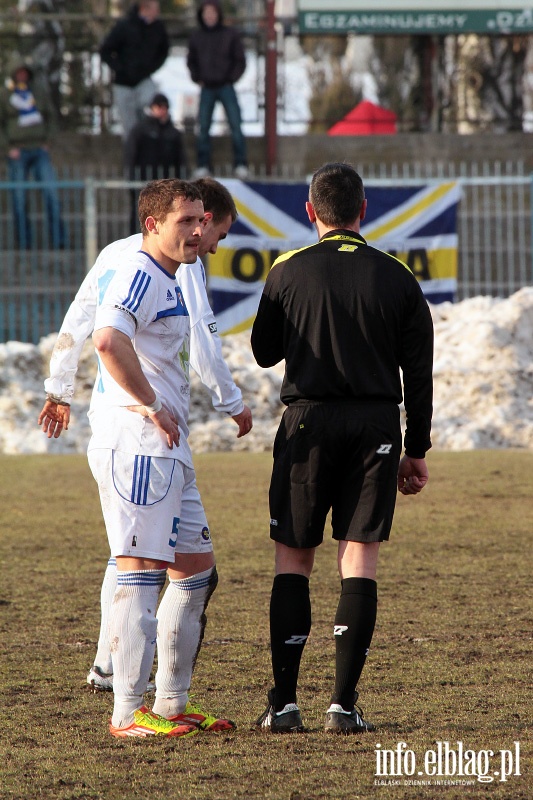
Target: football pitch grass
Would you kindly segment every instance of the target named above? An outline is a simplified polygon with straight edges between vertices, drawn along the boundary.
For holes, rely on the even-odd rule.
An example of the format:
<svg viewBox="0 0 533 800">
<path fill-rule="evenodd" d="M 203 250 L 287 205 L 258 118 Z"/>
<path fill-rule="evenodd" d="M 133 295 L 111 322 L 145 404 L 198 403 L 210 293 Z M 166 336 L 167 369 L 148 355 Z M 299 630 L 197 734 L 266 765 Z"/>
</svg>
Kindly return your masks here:
<svg viewBox="0 0 533 800">
<path fill-rule="evenodd" d="M 186 740 L 115 740 L 107 732 L 113 696 L 86 692 L 85 677 L 94 655 L 99 625 L 99 590 L 108 555 L 95 484 L 83 456 L 0 456 L 2 486 L 0 554 L 3 580 L 0 589 L 2 723 L 0 733 L 0 798 L 179 800 L 334 800 L 418 798 L 505 798 L 516 800 L 533 798 L 531 766 L 532 523 L 533 453 L 512 451 L 429 453 L 430 483 L 419 497 L 399 497 L 391 541 L 382 546 L 378 574 L 378 620 L 370 653 L 359 687 L 364 716 L 376 724 L 376 732 L 344 738 L 323 733 L 324 714 L 329 703 L 334 671 L 333 624 L 339 589 L 334 545 L 327 530 L 312 576 L 313 629 L 302 660 L 298 697 L 307 733 L 289 736 L 261 734 L 251 724 L 264 709 L 271 680 L 268 637 L 268 608 L 273 569 L 273 547 L 269 539 L 267 496 L 271 459 L 268 454 L 227 453 L 196 456 L 198 480 L 215 542 L 220 582 L 208 608 L 208 625 L 193 681 L 193 697 L 209 711 L 235 719 L 238 729 L 232 734 L 201 734 Z M 489 784 L 471 775 L 476 770 L 494 778 Z M 502 782 L 501 767 L 513 773 Z"/>
</svg>

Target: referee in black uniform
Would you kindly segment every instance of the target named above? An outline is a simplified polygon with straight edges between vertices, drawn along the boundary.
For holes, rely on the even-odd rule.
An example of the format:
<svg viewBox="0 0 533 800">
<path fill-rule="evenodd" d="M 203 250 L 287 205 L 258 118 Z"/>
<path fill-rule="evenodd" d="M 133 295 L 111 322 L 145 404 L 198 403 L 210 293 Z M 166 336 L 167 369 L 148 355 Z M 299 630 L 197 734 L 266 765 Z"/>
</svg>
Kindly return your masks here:
<svg viewBox="0 0 533 800">
<path fill-rule="evenodd" d="M 269 611 L 274 688 L 269 692 L 267 709 L 256 724 L 273 732 L 296 732 L 304 730 L 296 696 L 300 660 L 311 626 L 309 583 L 316 547 L 322 543 L 326 516 L 331 508 L 333 536 L 338 542 L 338 564 L 342 587 L 335 619 L 336 666 L 335 685 L 325 723 L 326 731 L 350 734 L 374 729 L 356 706 L 358 695 L 356 688 L 373 635 L 377 604 L 376 569 L 380 542 L 389 539 L 397 489 L 407 495 L 420 493 L 429 478 L 424 456 L 431 445 L 433 327 L 429 309 L 415 276 L 403 262 L 368 245 L 358 231 L 367 209 L 361 178 L 348 163 L 331 163 L 320 168 L 312 177 L 306 211 L 319 236 L 319 243 L 278 257 L 267 279 L 252 332 L 252 350 L 259 365 L 266 368 L 286 359 L 281 399 L 287 405 L 274 442 L 274 459 L 270 490 L 270 535 L 276 545 L 276 566 Z M 407 417 L 403 458 L 399 411 L 402 395 L 400 368 L 403 374 L 403 398 Z"/>
</svg>

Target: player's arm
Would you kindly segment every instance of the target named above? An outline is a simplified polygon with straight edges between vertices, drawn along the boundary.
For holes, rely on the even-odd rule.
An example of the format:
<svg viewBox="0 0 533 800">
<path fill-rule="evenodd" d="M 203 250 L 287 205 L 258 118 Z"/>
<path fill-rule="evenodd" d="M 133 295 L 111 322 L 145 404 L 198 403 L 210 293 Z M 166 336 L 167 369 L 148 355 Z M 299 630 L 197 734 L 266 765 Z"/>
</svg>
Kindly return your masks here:
<svg viewBox="0 0 533 800">
<path fill-rule="evenodd" d="M 49 438 L 58 438 L 63 430 L 67 430 L 70 420 L 70 405 L 74 392 L 75 377 L 82 350 L 86 340 L 91 334 L 93 329 L 97 303 L 97 266 L 95 265 L 86 276 L 69 308 L 61 326 L 50 360 L 50 376 L 43 382 L 47 396 L 38 418 L 38 423 Z"/>
<path fill-rule="evenodd" d="M 253 426 L 251 410 L 243 403 L 241 390 L 236 386 L 222 353 L 222 342 L 217 330 L 216 320 L 208 300 L 201 262 L 195 264 L 182 266 L 178 276 L 179 282 L 190 317 L 191 326 L 190 343 L 190 365 L 198 375 L 210 394 L 214 409 L 231 416 L 238 426 L 237 438 L 246 435 Z"/>
<path fill-rule="evenodd" d="M 238 414 L 232 416 L 232 418 L 238 426 L 237 438 L 240 438 L 250 432 L 253 426 L 253 421 L 251 409 L 247 406 L 245 404 L 243 410 Z"/>
<path fill-rule="evenodd" d="M 171 450 L 174 444 L 179 446 L 179 430 L 176 420 L 161 403 L 143 372 L 139 361 L 130 338 L 124 333 L 112 327 L 103 327 L 93 332 L 93 340 L 103 364 L 111 376 L 122 389 L 135 399 L 140 406 L 144 406 L 150 418 L 159 429 L 165 434 L 168 446 Z"/>
</svg>

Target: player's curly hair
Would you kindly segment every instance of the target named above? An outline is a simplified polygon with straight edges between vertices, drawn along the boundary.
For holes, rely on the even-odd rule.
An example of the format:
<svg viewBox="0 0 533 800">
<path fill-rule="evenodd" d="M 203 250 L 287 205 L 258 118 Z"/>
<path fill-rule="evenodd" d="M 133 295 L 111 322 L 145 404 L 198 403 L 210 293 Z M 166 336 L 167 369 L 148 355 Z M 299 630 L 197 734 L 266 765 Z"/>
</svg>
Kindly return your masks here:
<svg viewBox="0 0 533 800">
<path fill-rule="evenodd" d="M 141 231 L 144 237 L 148 232 L 145 225 L 146 220 L 150 215 L 159 222 L 163 222 L 169 212 L 173 210 L 174 200 L 179 199 L 193 201 L 202 199 L 199 189 L 191 183 L 183 180 L 173 178 L 150 181 L 140 192 L 138 204 L 138 214 Z"/>
<path fill-rule="evenodd" d="M 358 218 L 365 198 L 362 180 L 351 164 L 344 163 L 328 163 L 319 168 L 314 174 L 311 181 L 309 192 L 309 199 L 319 220 L 329 227 L 338 228 L 349 226 Z"/>
<path fill-rule="evenodd" d="M 233 223 L 237 219 L 238 213 L 233 199 L 227 188 L 222 184 L 216 180 L 210 177 L 206 177 L 197 179 L 191 182 L 199 189 L 203 202 L 205 211 L 211 213 L 215 224 L 223 222 L 230 214 Z"/>
</svg>

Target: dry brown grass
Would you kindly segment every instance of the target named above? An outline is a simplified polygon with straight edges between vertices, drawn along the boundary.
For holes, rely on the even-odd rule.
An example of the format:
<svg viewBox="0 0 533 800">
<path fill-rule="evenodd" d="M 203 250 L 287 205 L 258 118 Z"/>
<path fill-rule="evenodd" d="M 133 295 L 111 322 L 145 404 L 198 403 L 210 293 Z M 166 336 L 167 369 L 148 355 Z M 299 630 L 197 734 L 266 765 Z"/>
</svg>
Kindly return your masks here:
<svg viewBox="0 0 533 800">
<path fill-rule="evenodd" d="M 321 730 L 334 670 L 332 626 L 339 586 L 335 568 L 335 546 L 328 538 L 319 552 L 311 585 L 314 624 L 302 664 L 299 700 L 309 733 L 298 736 L 268 736 L 251 730 L 251 722 L 263 709 L 270 676 L 268 641 L 268 605 L 272 574 L 272 549 L 267 530 L 267 491 L 271 461 L 268 455 L 216 454 L 196 458 L 200 486 L 214 535 L 221 581 L 209 608 L 209 622 L 192 689 L 202 704 L 237 720 L 235 735 L 202 735 L 173 744 L 159 741 L 115 741 L 106 732 L 112 698 L 84 692 L 84 679 L 94 653 L 99 621 L 99 588 L 108 553 L 95 488 L 84 457 L 0 457 L 2 479 L 0 624 L 2 632 L 1 685 L 4 714 L 0 739 L 1 798 L 55 798 L 59 800 L 175 798 L 186 800 L 334 800 L 420 798 L 530 798 L 531 710 L 531 553 L 533 453 L 495 451 L 430 455 L 431 481 L 419 498 L 399 498 L 392 541 L 383 547 L 379 575 L 379 617 L 373 644 L 359 689 L 366 716 L 377 724 L 376 734 L 342 738 L 328 736 Z M 402 740 L 421 762 L 426 751 L 445 741 L 477 751 L 511 749 L 520 741 L 522 776 L 465 786 L 406 786 L 376 786 L 376 744 L 394 750 Z"/>
</svg>

